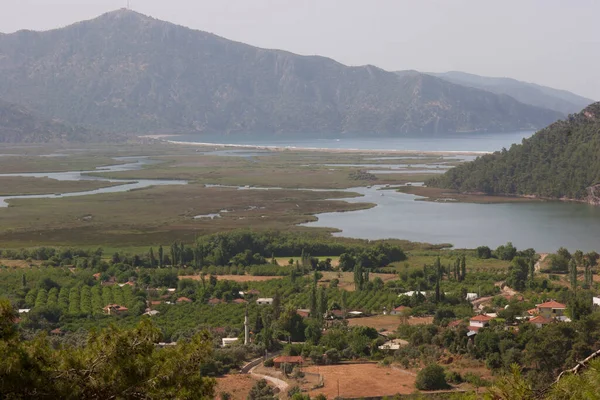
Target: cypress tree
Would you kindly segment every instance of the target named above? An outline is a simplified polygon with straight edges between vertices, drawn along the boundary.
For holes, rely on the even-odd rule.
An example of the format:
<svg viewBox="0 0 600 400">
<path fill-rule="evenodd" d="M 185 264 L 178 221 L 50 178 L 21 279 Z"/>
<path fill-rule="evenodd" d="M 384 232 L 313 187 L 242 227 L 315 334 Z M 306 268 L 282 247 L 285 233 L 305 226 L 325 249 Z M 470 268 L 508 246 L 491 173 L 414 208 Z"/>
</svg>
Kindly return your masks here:
<svg viewBox="0 0 600 400">
<path fill-rule="evenodd" d="M 571 259 L 569 263 L 569 271 L 570 283 L 572 290 L 576 291 L 577 285 L 577 267 L 576 263 L 574 259 Z"/>
<path fill-rule="evenodd" d="M 461 259 L 461 272 L 460 281 L 463 281 L 466 277 L 466 257 L 464 254 Z"/>
<path fill-rule="evenodd" d="M 158 251 L 159 261 L 158 259 L 159 267 L 160 268 L 164 267 L 163 266 L 164 258 L 164 253 L 162 245 L 160 245 Z"/>
<path fill-rule="evenodd" d="M 151 268 L 155 267 L 155 258 L 153 250 L 153 248 L 151 247 L 149 252 L 150 266 Z"/>
</svg>

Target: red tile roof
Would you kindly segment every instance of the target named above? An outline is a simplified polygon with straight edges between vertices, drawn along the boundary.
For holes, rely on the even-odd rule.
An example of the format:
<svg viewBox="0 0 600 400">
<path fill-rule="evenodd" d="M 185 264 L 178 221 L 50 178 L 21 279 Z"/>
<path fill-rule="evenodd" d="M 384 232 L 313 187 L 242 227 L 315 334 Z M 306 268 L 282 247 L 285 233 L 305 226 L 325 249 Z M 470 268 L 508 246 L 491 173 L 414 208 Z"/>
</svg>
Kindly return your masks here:
<svg viewBox="0 0 600 400">
<path fill-rule="evenodd" d="M 219 304 L 222 302 L 220 299 L 216 298 L 212 298 L 207 302 L 212 305 Z"/>
<path fill-rule="evenodd" d="M 192 300 L 186 297 L 181 297 L 176 300 L 177 303 L 184 303 L 182 302 L 191 303 L 192 301 Z"/>
<path fill-rule="evenodd" d="M 402 312 L 400 311 L 410 310 L 410 308 L 405 306 L 399 306 L 395 308 L 394 311 L 398 311 Z"/>
<path fill-rule="evenodd" d="M 302 356 L 280 356 L 275 358 L 272 360 L 276 363 L 300 363 L 300 364 L 304 362 L 304 360 Z"/>
<path fill-rule="evenodd" d="M 482 327 L 476 326 L 469 326 L 468 329 L 469 331 L 473 331 L 476 332 L 481 329 L 482 329 Z"/>
<path fill-rule="evenodd" d="M 296 313 L 300 316 L 304 318 L 308 318 L 310 314 L 308 311 L 302 310 L 296 310 Z"/>
<path fill-rule="evenodd" d="M 527 310 L 527 312 L 529 315 L 533 315 L 537 314 L 538 310 L 534 308 L 534 309 Z"/>
<path fill-rule="evenodd" d="M 109 304 L 102 309 L 107 310 L 111 309 L 115 311 L 128 311 L 128 308 L 117 304 Z"/>
<path fill-rule="evenodd" d="M 537 309 L 542 308 L 561 309 L 565 309 L 567 308 L 566 305 L 557 302 L 553 300 L 551 300 L 551 301 L 540 304 L 537 305 Z"/>
<path fill-rule="evenodd" d="M 452 321 L 448 323 L 448 327 L 451 328 L 459 326 L 462 322 L 462 320 L 455 320 L 457 321 Z"/>
<path fill-rule="evenodd" d="M 473 321 L 483 322 L 487 322 L 493 319 L 493 318 L 486 315 L 478 315 L 476 316 L 471 318 L 470 320 Z"/>
<path fill-rule="evenodd" d="M 530 323 L 539 324 L 548 324 L 552 322 L 553 322 L 553 320 L 542 316 L 537 316 L 529 320 Z"/>
<path fill-rule="evenodd" d="M 248 302 L 246 300 L 237 298 L 238 299 L 234 299 L 233 302 L 237 304 L 243 304 Z"/>
</svg>

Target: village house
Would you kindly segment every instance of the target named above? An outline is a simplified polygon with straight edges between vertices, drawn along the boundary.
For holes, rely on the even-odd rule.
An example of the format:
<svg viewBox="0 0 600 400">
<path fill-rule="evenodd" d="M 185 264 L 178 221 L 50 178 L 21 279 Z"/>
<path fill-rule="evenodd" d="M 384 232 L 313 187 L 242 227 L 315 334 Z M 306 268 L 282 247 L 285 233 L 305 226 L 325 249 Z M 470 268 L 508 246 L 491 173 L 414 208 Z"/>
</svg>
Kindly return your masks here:
<svg viewBox="0 0 600 400">
<path fill-rule="evenodd" d="M 238 338 L 222 338 L 222 347 L 225 347 L 235 343 L 240 339 Z"/>
<path fill-rule="evenodd" d="M 545 325 L 552 323 L 555 320 L 548 318 L 547 318 L 541 315 L 538 315 L 528 320 L 529 323 L 536 325 L 536 327 L 540 328 Z"/>
<path fill-rule="evenodd" d="M 566 305 L 557 302 L 553 300 L 536 305 L 537 314 L 542 316 L 546 318 L 552 318 L 564 321 L 570 320 L 564 315 L 566 309 Z"/>
<path fill-rule="evenodd" d="M 297 309 L 296 311 L 297 315 L 301 316 L 303 318 L 308 318 L 310 314 L 310 310 L 306 309 Z"/>
<path fill-rule="evenodd" d="M 190 299 L 186 297 L 179 297 L 176 301 L 177 304 L 187 303 L 191 303 L 194 302 Z"/>
<path fill-rule="evenodd" d="M 209 298 L 208 304 L 210 305 L 214 305 L 212 306 L 219 304 L 223 303 L 222 302 L 222 300 L 217 298 L 212 298 L 210 300 Z"/>
<path fill-rule="evenodd" d="M 128 311 L 128 308 L 125 307 L 117 304 L 109 304 L 103 308 L 104 313 L 108 315 L 118 315 Z"/>
<path fill-rule="evenodd" d="M 301 365 L 305 362 L 304 361 L 303 357 L 299 356 L 280 356 L 273 359 L 275 369 L 276 368 L 280 368 L 282 364 L 290 364 L 295 366 L 297 365 Z"/>
<path fill-rule="evenodd" d="M 405 346 L 409 344 L 409 342 L 405 340 L 401 339 L 394 339 L 389 341 L 388 341 L 378 347 L 380 350 L 387 351 L 394 351 L 398 350 L 403 346 Z"/>
<path fill-rule="evenodd" d="M 256 301 L 257 304 L 260 305 L 272 305 L 273 301 L 273 298 L 258 298 Z"/>
<path fill-rule="evenodd" d="M 478 299 L 479 297 L 480 296 L 476 293 L 467 293 L 465 299 L 468 301 L 473 301 Z"/>
<path fill-rule="evenodd" d="M 470 336 L 475 335 L 480 329 L 485 327 L 489 325 L 489 323 L 493 318 L 493 317 L 483 314 L 482 314 L 471 318 L 469 321 L 469 325 L 468 329 L 469 331 L 467 335 Z"/>
<path fill-rule="evenodd" d="M 410 307 L 404 306 L 399 306 L 390 311 L 390 315 L 408 315 L 410 312 Z"/>
<path fill-rule="evenodd" d="M 600 306 L 600 297 L 593 297 L 592 300 L 593 305 L 596 306 Z"/>
<path fill-rule="evenodd" d="M 407 291 L 409 292 L 402 293 L 398 295 L 398 297 L 405 296 L 411 297 L 415 295 L 416 294 L 424 296 L 428 295 L 427 294 L 427 292 L 423 291 Z"/>
<path fill-rule="evenodd" d="M 146 309 L 146 312 L 142 315 L 154 316 L 159 314 L 161 312 L 157 310 Z"/>
</svg>

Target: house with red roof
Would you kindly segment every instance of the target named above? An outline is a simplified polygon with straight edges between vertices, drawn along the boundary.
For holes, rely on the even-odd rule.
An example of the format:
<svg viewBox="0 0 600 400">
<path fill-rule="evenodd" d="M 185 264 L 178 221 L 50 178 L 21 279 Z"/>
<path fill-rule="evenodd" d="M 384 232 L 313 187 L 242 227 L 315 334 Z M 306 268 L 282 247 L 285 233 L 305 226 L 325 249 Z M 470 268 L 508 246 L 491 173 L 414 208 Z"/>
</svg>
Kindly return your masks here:
<svg viewBox="0 0 600 400">
<path fill-rule="evenodd" d="M 541 304 L 536 305 L 537 314 L 542 316 L 546 318 L 551 318 L 564 319 L 565 315 L 566 305 L 552 300 L 551 301 L 545 302 Z"/>
<path fill-rule="evenodd" d="M 300 365 L 304 363 L 304 361 L 303 357 L 299 356 L 280 356 L 273 359 L 275 369 L 276 368 L 280 368 L 282 364 L 285 364 Z"/>
<path fill-rule="evenodd" d="M 108 315 L 116 315 L 121 314 L 128 311 L 128 308 L 117 304 L 109 304 L 103 308 L 104 313 Z"/>
<path fill-rule="evenodd" d="M 217 298 L 211 298 L 208 302 L 209 305 L 216 305 L 222 303 L 222 300 L 221 300 Z"/>
<path fill-rule="evenodd" d="M 399 306 L 390 311 L 390 315 L 408 315 L 410 312 L 410 307 L 404 306 Z"/>
<path fill-rule="evenodd" d="M 176 301 L 177 304 L 187 303 L 191 303 L 194 302 L 190 299 L 186 297 L 179 297 Z"/>
<path fill-rule="evenodd" d="M 476 334 L 481 329 L 487 326 L 488 326 L 490 321 L 493 320 L 493 317 L 483 314 L 470 318 L 469 322 L 469 326 L 468 328 L 469 332 L 467 334 L 468 336 L 472 336 Z"/>
<path fill-rule="evenodd" d="M 549 324 L 555 321 L 554 319 L 543 317 L 545 316 L 539 315 L 535 317 L 528 320 L 528 322 L 533 324 L 537 326 L 536 327 L 540 328 L 545 325 Z"/>
</svg>

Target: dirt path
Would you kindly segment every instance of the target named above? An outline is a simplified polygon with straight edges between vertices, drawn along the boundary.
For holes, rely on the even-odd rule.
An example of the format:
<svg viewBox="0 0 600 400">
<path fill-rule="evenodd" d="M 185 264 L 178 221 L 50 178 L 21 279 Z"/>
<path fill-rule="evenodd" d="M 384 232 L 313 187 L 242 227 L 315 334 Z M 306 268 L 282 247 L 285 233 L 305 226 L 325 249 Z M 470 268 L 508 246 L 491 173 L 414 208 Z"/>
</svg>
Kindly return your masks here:
<svg viewBox="0 0 600 400">
<path fill-rule="evenodd" d="M 280 393 L 285 393 L 289 387 L 288 383 L 280 379 L 271 376 L 259 374 L 254 372 L 254 370 L 259 366 L 254 366 L 249 372 L 250 374 L 260 379 L 264 379 L 270 382 L 280 390 Z"/>
<path fill-rule="evenodd" d="M 545 259 L 548 255 L 548 253 L 540 253 L 540 258 L 536 263 L 534 267 L 535 271 L 535 272 L 539 272 L 541 268 L 541 264 Z"/>
</svg>

